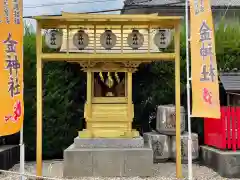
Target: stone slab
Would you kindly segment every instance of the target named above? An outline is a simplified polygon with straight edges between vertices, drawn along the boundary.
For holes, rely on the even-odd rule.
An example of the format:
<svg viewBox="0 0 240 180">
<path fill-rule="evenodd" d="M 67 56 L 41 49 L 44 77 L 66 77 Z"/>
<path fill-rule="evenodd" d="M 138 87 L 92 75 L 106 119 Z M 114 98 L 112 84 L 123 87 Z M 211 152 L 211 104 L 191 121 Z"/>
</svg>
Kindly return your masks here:
<svg viewBox="0 0 240 180">
<path fill-rule="evenodd" d="M 142 137 L 132 138 L 84 138 L 76 137 L 74 140 L 74 144 L 76 148 L 140 148 L 144 146 L 144 141 Z"/>
<path fill-rule="evenodd" d="M 240 152 L 238 151 L 235 152 L 231 151 L 224 151 L 216 149 L 211 147 L 205 146 L 201 146 L 202 153 L 202 157 L 203 163 L 207 166 L 211 168 L 215 171 L 219 173 L 222 177 L 231 178 L 240 178 Z"/>
<path fill-rule="evenodd" d="M 135 149 L 127 149 L 123 150 L 124 154 L 124 172 L 123 176 L 130 177 L 137 176 L 142 177 L 146 177 L 153 176 L 153 152 L 151 148 L 137 148 Z"/>
<path fill-rule="evenodd" d="M 63 176 L 72 177 L 77 177 L 80 175 L 88 176 L 92 176 L 93 174 L 93 161 L 92 163 L 93 156 L 91 151 L 87 151 L 83 149 L 75 149 L 73 144 L 69 148 L 64 151 L 64 159 L 63 172 Z"/>
<path fill-rule="evenodd" d="M 108 149 L 107 151 L 98 149 L 100 150 L 94 151 L 92 151 L 93 157 L 93 176 L 99 177 L 100 176 L 121 176 L 123 175 L 122 166 L 124 163 L 124 156 L 123 152 L 116 151 L 115 149 Z"/>
<path fill-rule="evenodd" d="M 132 138 L 82 138 L 76 137 L 74 140 L 74 144 L 76 148 L 140 148 L 144 146 L 144 141 L 142 137 Z"/>
<path fill-rule="evenodd" d="M 148 147 L 136 148 L 77 148 L 72 145 L 64 151 L 64 157 L 63 176 L 67 178 L 84 177 L 90 176 L 101 177 L 116 177 L 135 176 L 148 177 L 153 175 L 153 154 L 152 149 Z"/>
</svg>

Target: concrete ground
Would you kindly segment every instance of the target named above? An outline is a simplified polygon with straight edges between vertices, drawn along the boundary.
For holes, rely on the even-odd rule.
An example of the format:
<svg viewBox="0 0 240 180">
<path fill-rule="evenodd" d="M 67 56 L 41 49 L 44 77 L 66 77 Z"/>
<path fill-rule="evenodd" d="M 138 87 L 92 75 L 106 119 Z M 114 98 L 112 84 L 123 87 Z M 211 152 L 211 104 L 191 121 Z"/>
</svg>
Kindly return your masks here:
<svg viewBox="0 0 240 180">
<path fill-rule="evenodd" d="M 154 176 L 152 177 L 146 178 L 144 179 L 150 180 L 161 180 L 159 179 L 165 180 L 176 179 L 175 176 L 175 167 L 176 169 L 175 163 L 162 163 L 158 164 L 154 164 Z M 212 180 L 210 179 L 217 180 L 232 180 L 230 179 L 224 178 L 223 178 L 217 174 L 217 173 L 206 167 L 195 164 L 193 164 L 193 170 L 194 180 Z M 53 177 L 57 179 L 62 179 L 62 161 L 60 160 L 54 160 L 50 161 L 44 161 L 43 164 L 43 176 L 49 177 Z M 76 179 L 83 180 L 102 180 L 100 179 L 107 180 L 142 180 L 143 178 L 138 177 L 124 178 L 104 178 L 98 177 L 100 178 L 92 177 L 84 177 L 82 178 L 78 178 Z M 33 161 L 33 163 L 26 163 L 25 165 L 26 173 L 29 174 L 35 175 L 36 171 L 36 165 Z M 0 179 L 3 180 L 15 180 L 15 179 L 19 180 L 19 175 L 15 175 L 8 173 L 3 173 L 5 174 L 0 174 Z M 187 179 L 187 165 L 183 163 L 182 168 L 183 172 L 183 176 Z M 19 165 L 17 164 L 9 171 L 12 171 L 17 172 L 19 169 Z M 28 177 L 27 179 L 34 179 L 36 178 L 32 178 Z M 232 179 L 233 180 L 238 180 L 236 179 Z"/>
</svg>

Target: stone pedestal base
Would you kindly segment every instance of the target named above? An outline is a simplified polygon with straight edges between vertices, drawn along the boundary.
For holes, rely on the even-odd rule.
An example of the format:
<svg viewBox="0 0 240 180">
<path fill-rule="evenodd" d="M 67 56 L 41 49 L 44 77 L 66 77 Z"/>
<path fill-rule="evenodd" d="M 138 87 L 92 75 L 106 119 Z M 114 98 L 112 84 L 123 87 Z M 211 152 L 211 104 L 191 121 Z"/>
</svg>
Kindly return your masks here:
<svg viewBox="0 0 240 180">
<path fill-rule="evenodd" d="M 147 177 L 153 175 L 153 153 L 151 148 L 147 147 L 143 147 L 143 138 L 123 139 L 106 139 L 102 138 L 94 139 L 84 139 L 76 138 L 74 143 L 68 148 L 64 151 L 64 169 L 63 173 L 64 177 L 68 178 L 81 177 L 91 176 L 100 177 L 107 177 L 136 176 Z"/>
<path fill-rule="evenodd" d="M 207 166 L 211 168 L 217 172 L 223 177 L 228 178 L 240 178 L 240 152 L 238 151 L 235 152 L 231 151 L 224 151 L 216 149 L 211 147 L 205 146 L 201 146 L 203 163 Z"/>
</svg>

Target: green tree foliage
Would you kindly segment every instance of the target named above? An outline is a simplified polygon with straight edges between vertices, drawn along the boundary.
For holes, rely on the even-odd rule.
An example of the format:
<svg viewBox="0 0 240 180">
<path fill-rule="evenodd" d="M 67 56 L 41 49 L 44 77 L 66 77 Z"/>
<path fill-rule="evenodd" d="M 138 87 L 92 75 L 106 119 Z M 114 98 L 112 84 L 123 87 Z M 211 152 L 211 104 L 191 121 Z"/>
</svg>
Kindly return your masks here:
<svg viewBox="0 0 240 180">
<path fill-rule="evenodd" d="M 240 70 L 240 23 L 239 21 L 233 22 L 229 25 L 223 20 L 219 25 L 217 29 L 215 37 L 216 43 L 216 51 L 219 69 L 226 71 L 227 70 L 231 70 L 235 68 L 239 68 Z"/>
<path fill-rule="evenodd" d="M 84 105 L 86 94 L 86 75 L 80 69 L 79 64 L 72 64 L 64 62 L 59 63 L 55 62 L 44 63 L 43 77 L 43 154 L 44 158 L 62 158 L 63 150 L 69 146 L 77 135 L 77 132 L 83 128 L 84 121 L 83 117 Z M 133 99 L 135 106 L 135 111 L 134 126 L 143 133 L 150 130 L 150 123 L 154 129 L 155 123 L 157 106 L 163 104 L 175 104 L 175 99 L 174 62 L 153 62 L 155 63 L 144 64 L 140 65 L 139 69 L 133 76 Z M 27 149 L 27 158 L 32 160 L 35 158 L 36 146 L 36 55 L 35 34 L 31 31 L 31 27 L 26 27 L 24 39 L 24 93 L 25 109 L 24 132 L 24 137 Z M 216 38 L 216 48 L 218 63 L 218 68 L 225 69 L 229 68 L 240 67 L 239 51 L 240 45 L 240 31 L 239 24 L 234 25 L 230 25 L 226 27 L 221 24 L 215 32 Z M 185 87 L 186 81 L 186 74 L 185 31 L 183 27 L 181 37 L 181 81 L 182 105 L 186 106 L 186 91 Z M 193 131 L 198 132 L 202 137 L 203 131 L 203 122 L 196 118 L 193 122 Z"/>
</svg>

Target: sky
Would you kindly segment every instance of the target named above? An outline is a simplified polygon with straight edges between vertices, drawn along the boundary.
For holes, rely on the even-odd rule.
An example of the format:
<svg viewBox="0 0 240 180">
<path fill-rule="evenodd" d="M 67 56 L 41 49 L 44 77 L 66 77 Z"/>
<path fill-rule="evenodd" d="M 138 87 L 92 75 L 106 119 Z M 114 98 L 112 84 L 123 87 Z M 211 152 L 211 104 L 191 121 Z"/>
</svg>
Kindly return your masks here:
<svg viewBox="0 0 240 180">
<path fill-rule="evenodd" d="M 124 0 L 23 0 L 23 16 L 47 15 L 58 14 L 62 13 L 61 12 L 61 11 L 70 12 L 74 12 L 78 13 L 82 12 L 97 11 L 103 10 L 114 9 L 122 8 Z M 34 27 L 36 25 L 34 21 L 34 20 L 25 19 L 27 23 L 31 23 Z M 48 6 L 44 5 L 55 4 L 57 3 L 65 3 L 67 4 L 62 5 Z M 41 7 L 35 7 L 37 6 L 43 6 Z M 120 13 L 118 12 L 120 11 L 116 12 L 114 13 Z M 75 3 L 76 4 L 71 4 L 71 3 Z M 90 3 L 85 3 L 88 2 Z M 110 12 L 113 13 L 115 12 Z"/>
</svg>

